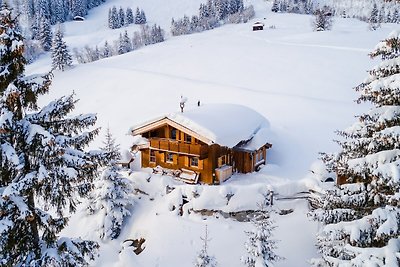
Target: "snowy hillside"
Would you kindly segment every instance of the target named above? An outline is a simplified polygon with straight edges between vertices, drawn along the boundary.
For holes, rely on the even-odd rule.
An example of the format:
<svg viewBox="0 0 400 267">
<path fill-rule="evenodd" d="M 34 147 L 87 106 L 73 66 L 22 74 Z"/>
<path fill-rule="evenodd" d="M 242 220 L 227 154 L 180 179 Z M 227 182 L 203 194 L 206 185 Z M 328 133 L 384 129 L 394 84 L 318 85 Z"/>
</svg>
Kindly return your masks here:
<svg viewBox="0 0 400 267">
<path fill-rule="evenodd" d="M 321 152 L 336 151 L 334 131 L 350 125 L 355 115 L 368 108 L 354 103 L 356 95 L 352 88 L 362 82 L 374 62 L 366 54 L 393 29 L 400 29 L 398 24 L 384 24 L 376 31 L 369 31 L 366 23 L 352 19 L 335 18 L 332 31 L 312 32 L 310 15 L 270 13 L 270 3 L 260 0 L 248 0 L 256 9 L 256 18 L 249 23 L 225 26 L 206 32 L 177 37 L 168 36 L 165 42 L 145 47 L 126 54 L 86 64 L 75 64 L 72 69 L 62 72 L 56 70 L 50 94 L 40 100 L 42 104 L 73 91 L 80 100 L 77 106 L 77 113 L 98 113 L 98 125 L 104 130 L 93 144 L 96 149 L 100 145 L 108 125 L 123 149 L 129 149 L 133 138 L 127 134 L 130 127 L 163 114 L 179 110 L 180 96 L 188 97 L 188 108 L 195 108 L 198 100 L 205 105 L 209 103 L 234 103 L 249 106 L 266 117 L 271 125 L 269 164 L 258 173 L 245 175 L 235 175 L 222 186 L 191 186 L 179 184 L 167 177 L 153 175 L 148 183 L 149 170 L 134 171 L 129 177 L 142 192 L 135 195 L 136 203 L 134 210 L 119 238 L 112 241 L 100 241 L 100 255 L 94 266 L 158 266 L 162 267 L 191 266 L 196 253 L 201 247 L 201 239 L 206 223 L 210 232 L 210 251 L 217 259 L 219 266 L 241 266 L 240 258 L 244 253 L 245 231 L 251 224 L 216 215 L 210 216 L 185 212 L 180 216 L 172 207 L 186 196 L 189 201 L 187 208 L 217 210 L 233 212 L 256 208 L 265 189 L 272 189 L 283 198 L 316 187 L 317 182 L 308 176 Z M 103 44 L 105 40 L 115 40 L 123 30 L 134 31 L 136 26 L 112 30 L 106 26 L 108 10 L 111 6 L 139 6 L 145 10 L 149 22 L 159 24 L 168 31 L 171 18 L 197 13 L 200 0 L 192 1 L 172 0 L 167 5 L 157 0 L 136 1 L 114 0 L 92 9 L 84 22 L 65 22 L 65 39 L 70 48 Z M 304 199 L 276 201 L 274 217 L 277 227 L 276 238 L 281 240 L 277 253 L 286 258 L 275 266 L 308 266 L 308 260 L 317 254 L 314 244 L 318 224 L 307 220 L 308 204 Z M 98 222 L 83 211 L 78 211 L 62 234 L 99 240 L 94 230 Z M 138 257 L 123 242 L 126 238 L 146 238 L 145 249 Z M 50 69 L 50 57 L 46 55 L 27 67 L 28 73 L 44 72 Z M 264 31 L 253 32 L 250 25 L 259 19 L 267 26 Z M 224 196 L 231 191 L 236 193 L 230 205 L 225 204 Z M 279 210 L 294 209 L 289 215 L 278 215 Z M 177 188 L 169 194 L 165 193 L 166 184 Z M 200 198 L 190 198 L 194 189 L 200 192 Z"/>
</svg>

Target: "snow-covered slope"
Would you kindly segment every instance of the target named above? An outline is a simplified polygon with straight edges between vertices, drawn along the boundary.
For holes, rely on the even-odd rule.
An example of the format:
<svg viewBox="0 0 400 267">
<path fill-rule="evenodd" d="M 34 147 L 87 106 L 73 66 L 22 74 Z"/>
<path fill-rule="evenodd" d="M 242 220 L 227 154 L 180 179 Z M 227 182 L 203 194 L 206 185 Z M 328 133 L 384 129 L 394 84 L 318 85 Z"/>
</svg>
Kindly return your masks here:
<svg viewBox="0 0 400 267">
<path fill-rule="evenodd" d="M 181 94 L 189 99 L 187 105 L 194 107 L 199 99 L 203 103 L 234 103 L 248 106 L 265 116 L 271 124 L 270 142 L 274 145 L 269 154 L 270 165 L 266 166 L 261 173 L 239 176 L 229 181 L 226 185 L 261 188 L 267 185 L 287 195 L 306 189 L 307 185 L 298 181 L 309 173 L 310 166 L 318 157 L 318 152 L 335 150 L 333 130 L 345 128 L 354 120 L 353 116 L 366 108 L 353 103 L 356 95 L 352 88 L 364 80 L 367 70 L 374 64 L 366 54 L 392 30 L 400 25 L 388 24 L 373 32 L 369 31 L 366 24 L 357 20 L 336 18 L 331 32 L 312 32 L 310 16 L 290 14 L 269 13 L 270 6 L 261 0 L 252 0 L 258 17 L 248 24 L 229 25 L 210 31 L 192 35 L 169 38 L 165 42 L 143 48 L 127 54 L 83 65 L 77 65 L 65 72 L 55 72 L 52 91 L 41 103 L 73 91 L 82 100 L 78 103 L 77 112 L 98 112 L 98 125 L 105 129 L 108 125 L 123 148 L 128 149 L 132 140 L 127 134 L 130 127 L 166 113 L 178 111 Z M 165 184 L 170 183 L 167 178 L 153 177 L 151 183 L 143 182 L 149 174 L 138 172 L 129 177 L 142 185 L 151 196 L 142 198 L 121 235 L 116 241 L 102 243 L 101 255 L 95 266 L 124 266 L 129 262 L 137 266 L 153 266 L 170 267 L 191 265 L 196 251 L 200 250 L 204 225 L 208 224 L 212 241 L 209 248 L 222 266 L 240 266 L 239 258 L 244 252 L 243 244 L 245 237 L 242 231 L 250 226 L 246 223 L 240 223 L 227 219 L 194 215 L 181 217 L 169 211 L 164 202 L 170 198 L 163 191 Z M 71 47 L 93 46 L 118 37 L 119 31 L 106 29 L 106 19 L 109 7 L 135 5 L 144 9 L 150 22 L 160 24 L 167 29 L 172 16 L 192 15 L 196 12 L 200 1 L 172 0 L 166 5 L 158 0 L 136 1 L 115 0 L 92 10 L 85 22 L 70 22 L 65 25 L 67 43 Z M 278 253 L 287 258 L 275 266 L 307 266 L 307 259 L 315 255 L 314 236 L 317 226 L 306 219 L 307 206 L 303 201 L 281 202 L 282 208 L 295 207 L 295 212 L 285 216 L 275 215 L 278 227 L 277 238 L 282 240 Z M 91 231 L 97 222 L 83 214 L 77 214 L 71 218 L 70 226 L 63 234 L 95 238 L 96 234 Z M 145 251 L 138 256 L 126 250 L 118 254 L 122 247 L 121 242 L 126 238 L 134 238 L 145 235 L 147 241 Z M 45 56 L 27 68 L 29 73 L 49 70 L 49 58 Z M 264 31 L 251 32 L 251 23 L 261 19 L 267 26 Z M 98 147 L 103 139 L 101 135 L 92 146 Z M 257 189 L 252 188 L 257 192 L 254 202 L 261 196 Z M 272 24 L 277 29 L 269 29 Z M 210 192 L 210 198 L 216 195 Z"/>
<path fill-rule="evenodd" d="M 352 88 L 363 80 L 366 69 L 373 64 L 367 55 L 368 51 L 391 30 L 398 25 L 387 25 L 375 32 L 368 31 L 365 23 L 349 19 L 337 19 L 331 32 L 311 32 L 310 16 L 287 14 L 266 14 L 267 6 L 260 0 L 258 17 L 266 17 L 265 23 L 277 27 L 258 32 L 251 32 L 251 24 L 228 25 L 208 32 L 172 38 L 163 43 L 146 47 L 124 55 L 101 60 L 90 64 L 78 65 L 66 72 L 56 72 L 50 99 L 74 90 L 81 100 L 79 111 L 98 112 L 100 127 L 109 125 L 123 147 L 129 147 L 131 138 L 126 135 L 130 126 L 179 109 L 179 101 L 181 94 L 189 98 L 188 105 L 195 105 L 199 99 L 203 103 L 225 102 L 246 105 L 263 114 L 271 123 L 274 134 L 271 139 L 273 146 L 270 162 L 280 166 L 278 175 L 297 179 L 306 174 L 310 163 L 318 157 L 318 152 L 336 149 L 331 141 L 334 130 L 343 128 L 350 123 L 360 107 L 354 104 L 355 94 Z M 30 71 L 44 71 L 49 58 L 43 58 L 30 67 Z M 72 41 L 71 46 L 78 45 Z"/>
</svg>

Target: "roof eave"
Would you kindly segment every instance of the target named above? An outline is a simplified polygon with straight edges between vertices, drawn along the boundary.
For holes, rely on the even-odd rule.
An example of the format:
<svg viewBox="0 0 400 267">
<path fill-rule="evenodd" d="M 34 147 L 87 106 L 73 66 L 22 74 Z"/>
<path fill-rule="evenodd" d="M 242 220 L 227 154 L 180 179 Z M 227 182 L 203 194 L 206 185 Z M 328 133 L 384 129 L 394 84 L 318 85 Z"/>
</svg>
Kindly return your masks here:
<svg viewBox="0 0 400 267">
<path fill-rule="evenodd" d="M 199 134 L 187 127 L 182 125 L 182 124 L 176 122 L 165 116 L 165 117 L 160 118 L 141 125 L 135 128 L 131 128 L 130 131 L 131 135 L 135 136 L 136 135 L 142 134 L 144 133 L 165 125 L 169 125 L 177 129 L 189 134 L 199 140 L 207 144 L 207 145 L 211 145 L 215 143 L 214 140 L 210 140 L 210 139 Z"/>
</svg>

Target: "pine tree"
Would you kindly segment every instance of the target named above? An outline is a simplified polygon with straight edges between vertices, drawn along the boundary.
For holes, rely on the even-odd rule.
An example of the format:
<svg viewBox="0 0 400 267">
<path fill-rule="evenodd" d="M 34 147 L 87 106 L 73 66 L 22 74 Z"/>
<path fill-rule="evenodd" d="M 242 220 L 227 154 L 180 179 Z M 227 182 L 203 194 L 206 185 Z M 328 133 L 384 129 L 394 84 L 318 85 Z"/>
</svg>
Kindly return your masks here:
<svg viewBox="0 0 400 267">
<path fill-rule="evenodd" d="M 153 44 L 157 43 L 165 41 L 164 40 L 164 35 L 162 30 L 161 27 L 154 24 L 151 29 L 151 36 L 152 42 Z"/>
<path fill-rule="evenodd" d="M 49 20 L 43 16 L 42 16 L 40 20 L 40 24 L 38 32 L 38 37 L 44 51 L 49 51 L 51 47 L 52 40 L 52 36 L 51 27 Z"/>
<path fill-rule="evenodd" d="M 378 19 L 379 23 L 384 23 L 385 21 L 385 10 L 384 6 L 382 6 L 379 12 Z"/>
<path fill-rule="evenodd" d="M 312 21 L 313 25 L 314 31 L 323 31 L 330 30 L 332 26 L 332 20 L 331 16 L 327 14 L 327 8 L 323 7 L 325 8 L 319 9 L 318 8 L 315 12 L 315 17 L 313 23 Z"/>
<path fill-rule="evenodd" d="M 111 29 L 113 29 L 113 23 L 112 14 L 112 10 L 113 9 L 109 8 L 108 13 L 108 27 Z"/>
<path fill-rule="evenodd" d="M 194 264 L 195 267 L 216 267 L 217 265 L 217 263 L 215 257 L 208 254 L 208 244 L 211 240 L 208 236 L 208 229 L 206 224 L 205 231 L 205 236 L 200 238 L 203 242 L 203 246 L 199 253 L 197 255 Z"/>
<path fill-rule="evenodd" d="M 135 23 L 134 22 L 134 18 L 132 9 L 129 6 L 126 11 L 126 20 L 128 21 L 126 21 L 128 25 L 131 24 Z"/>
<path fill-rule="evenodd" d="M 139 9 L 139 7 L 137 7 L 135 14 L 135 24 L 141 24 L 141 13 Z"/>
<path fill-rule="evenodd" d="M 118 42 L 117 50 L 119 56 L 120 55 L 121 55 L 126 53 L 126 49 L 125 44 L 124 37 L 121 32 L 119 35 Z"/>
<path fill-rule="evenodd" d="M 13 73 L 8 77 L 15 77 L 6 84 L 3 79 L 0 103 L 0 113 L 2 118 L 0 122 L 0 186 L 2 190 L 0 201 L 0 266 L 82 266 L 95 256 L 98 246 L 95 242 L 58 236 L 60 232 L 67 224 L 66 209 L 70 213 L 74 212 L 79 201 L 77 197 L 84 198 L 91 189 L 91 181 L 97 173 L 96 155 L 82 150 L 97 135 L 98 129 L 81 134 L 81 131 L 95 124 L 96 115 L 80 115 L 72 117 L 68 115 L 74 108 L 76 102 L 72 95 L 60 98 L 39 109 L 37 102 L 39 96 L 48 92 L 51 82 L 50 75 L 26 77 L 24 73 L 23 46 L 21 35 L 16 31 L 17 27 L 8 7 L 3 5 L 0 10 L 0 44 L 1 66 L 11 64 L 15 67 L 7 69 Z M 43 207 L 38 203 L 46 203 L 47 208 Z"/>
<path fill-rule="evenodd" d="M 358 116 L 358 121 L 346 130 L 337 132 L 342 139 L 337 141 L 342 150 L 336 154 L 323 154 L 323 159 L 330 171 L 335 171 L 339 178 L 346 178 L 346 183 L 325 192 L 321 201 L 320 208 L 309 214 L 312 218 L 325 224 L 318 235 L 317 244 L 322 257 L 313 261 L 314 266 L 397 266 L 400 261 L 400 250 L 398 245 L 400 241 L 400 182 L 398 178 L 400 166 L 400 106 L 399 69 L 400 51 L 400 32 L 392 32 L 387 39 L 380 42 L 370 54 L 372 58 L 381 57 L 382 62 L 369 71 L 369 77 L 354 89 L 361 94 L 356 102 L 360 103 L 369 102 L 373 107 L 366 113 Z"/>
<path fill-rule="evenodd" d="M 131 215 L 130 211 L 133 206 L 133 190 L 131 182 L 120 174 L 122 168 L 118 166 L 117 163 L 121 156 L 119 150 L 119 145 L 117 145 L 109 129 L 107 129 L 106 138 L 103 149 L 101 148 L 105 156 L 107 166 L 101 177 L 95 180 L 94 187 L 87 209 L 89 214 L 100 216 L 102 222 L 99 226 L 98 231 L 101 239 L 115 239 L 120 235 L 124 221 L 127 217 Z"/>
<path fill-rule="evenodd" d="M 279 10 L 279 5 L 278 0 L 274 0 L 273 4 L 271 8 L 271 11 L 274 12 L 278 12 Z"/>
<path fill-rule="evenodd" d="M 79 16 L 83 17 L 87 14 L 88 6 L 86 0 L 70 0 L 70 5 L 72 16 L 72 17 Z"/>
<path fill-rule="evenodd" d="M 147 20 L 144 10 L 141 10 L 140 13 L 140 24 L 146 24 L 147 22 Z"/>
<path fill-rule="evenodd" d="M 369 24 L 369 26 L 370 30 L 375 30 L 379 28 L 380 27 L 379 14 L 379 12 L 376 4 L 375 2 L 371 12 L 368 20 Z"/>
<path fill-rule="evenodd" d="M 392 16 L 390 10 L 389 10 L 386 17 L 386 21 L 387 23 L 391 23 L 392 21 Z"/>
<path fill-rule="evenodd" d="M 209 17 L 208 9 L 206 5 L 204 4 L 200 4 L 199 12 L 199 16 L 200 20 L 202 20 Z"/>
<path fill-rule="evenodd" d="M 51 23 L 52 21 L 52 24 L 65 22 L 67 17 L 67 10 L 65 6 L 66 3 L 62 0 L 55 0 L 51 1 L 52 18 Z"/>
<path fill-rule="evenodd" d="M 248 231 L 245 232 L 248 237 L 248 239 L 245 244 L 247 255 L 241 258 L 243 264 L 249 267 L 266 267 L 271 266 L 274 262 L 284 259 L 275 253 L 277 246 L 278 240 L 271 239 L 273 238 L 273 232 L 276 227 L 271 219 L 265 203 L 264 203 L 260 205 L 259 204 L 260 210 L 256 212 L 253 218 L 251 218 L 251 222 L 254 226 L 254 230 Z"/>
<path fill-rule="evenodd" d="M 21 34 L 18 30 L 18 25 L 16 19 L 11 17 L 11 12 L 5 4 L 2 4 L 0 11 L 0 81 L 0 92 L 2 95 L 8 87 L 10 83 L 14 81 L 24 72 L 26 61 L 23 55 L 24 49 L 23 42 L 23 38 Z"/>
<path fill-rule="evenodd" d="M 116 29 L 120 27 L 118 15 L 117 10 L 118 9 L 114 6 L 113 6 L 110 13 L 109 18 L 109 27 L 112 29 Z"/>
<path fill-rule="evenodd" d="M 125 13 L 122 7 L 120 7 L 118 14 L 118 18 L 120 27 L 123 27 L 125 24 Z"/>
<path fill-rule="evenodd" d="M 396 8 L 393 13 L 392 22 L 393 23 L 399 23 L 400 21 L 399 12 Z"/>
<path fill-rule="evenodd" d="M 125 31 L 122 39 L 124 49 L 125 53 L 128 52 L 132 51 L 132 43 L 127 31 Z"/>
<path fill-rule="evenodd" d="M 111 52 L 109 45 L 107 41 L 106 40 L 103 48 L 102 57 L 105 58 L 110 57 L 112 55 Z"/>
<path fill-rule="evenodd" d="M 64 71 L 65 67 L 73 65 L 72 64 L 72 58 L 68 51 L 67 46 L 64 40 L 63 39 L 63 33 L 60 27 L 58 27 L 54 35 L 54 36 L 51 49 L 52 65 L 53 69 L 58 69 Z"/>
</svg>

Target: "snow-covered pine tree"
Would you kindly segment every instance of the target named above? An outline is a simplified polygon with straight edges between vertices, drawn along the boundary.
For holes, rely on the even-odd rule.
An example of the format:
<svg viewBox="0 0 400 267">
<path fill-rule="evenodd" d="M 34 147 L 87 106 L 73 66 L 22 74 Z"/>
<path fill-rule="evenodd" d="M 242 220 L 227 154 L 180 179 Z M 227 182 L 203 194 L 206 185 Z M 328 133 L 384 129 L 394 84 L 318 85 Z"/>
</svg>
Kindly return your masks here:
<svg viewBox="0 0 400 267">
<path fill-rule="evenodd" d="M 117 162 L 120 158 L 119 145 L 117 145 L 109 129 L 107 129 L 106 138 L 103 149 L 101 148 L 107 161 L 105 170 L 103 172 L 102 176 L 95 180 L 94 185 L 94 189 L 87 208 L 89 214 L 99 217 L 100 222 L 98 230 L 101 239 L 115 239 L 120 235 L 124 221 L 127 217 L 131 215 L 130 211 L 132 208 L 134 203 L 133 198 L 133 188 L 131 182 L 121 174 L 121 167 L 117 165 Z"/>
<path fill-rule="evenodd" d="M 79 16 L 83 17 L 87 14 L 88 8 L 87 1 L 85 0 L 69 0 L 70 4 L 70 8 L 72 16 L 72 17 Z"/>
<path fill-rule="evenodd" d="M 194 267 L 215 267 L 217 266 L 217 262 L 214 256 L 210 256 L 208 252 L 208 244 L 211 240 L 208 236 L 208 228 L 206 224 L 205 229 L 205 236 L 200 238 L 203 242 L 203 246 L 196 256 L 194 263 Z"/>
<path fill-rule="evenodd" d="M 39 109 L 36 101 L 39 96 L 48 92 L 51 82 L 50 75 L 26 77 L 24 73 L 23 42 L 21 35 L 16 29 L 18 28 L 9 8 L 4 4 L 0 9 L 0 47 L 1 69 L 10 64 L 14 67 L 8 67 L 8 84 L 1 78 L 2 87 L 0 101 L 0 246 L 0 266 L 80 266 L 87 265 L 87 260 L 94 257 L 98 246 L 96 242 L 57 236 L 69 221 L 65 214 L 74 212 L 79 201 L 78 197 L 85 198 L 91 188 L 91 182 L 97 173 L 96 155 L 82 151 L 98 133 L 98 129 L 82 133 L 83 130 L 95 124 L 96 118 L 94 114 L 73 116 L 67 116 L 74 108 L 76 102 L 72 95 L 60 98 Z M 45 203 L 46 207 L 42 207 L 40 203 Z"/>
<path fill-rule="evenodd" d="M 328 11 L 328 7 L 323 7 L 325 8 L 320 8 L 315 10 L 314 14 L 315 16 L 313 21 L 312 22 L 313 27 L 314 31 L 323 31 L 330 30 L 332 26 L 332 20 L 331 16 Z"/>
<path fill-rule="evenodd" d="M 119 25 L 119 21 L 117 9 L 114 5 L 111 9 L 111 11 L 109 17 L 109 27 L 112 29 L 116 29 L 122 26 Z"/>
<path fill-rule="evenodd" d="M 51 47 L 52 43 L 52 35 L 50 21 L 45 17 L 43 15 L 40 19 L 40 22 L 38 32 L 38 38 L 41 44 L 44 51 L 49 51 Z"/>
<path fill-rule="evenodd" d="M 400 18 L 398 9 L 395 9 L 393 13 L 392 19 L 392 23 L 400 23 Z"/>
<path fill-rule="evenodd" d="M 61 27 L 59 26 L 55 31 L 52 43 L 51 51 L 52 65 L 53 69 L 58 69 L 64 71 L 65 67 L 71 66 L 72 64 L 72 58 L 69 52 L 66 44 L 64 40 L 63 39 L 63 33 Z"/>
<path fill-rule="evenodd" d="M 145 24 L 147 23 L 147 19 L 144 11 L 143 8 L 140 12 L 140 21 L 141 23 L 139 24 Z"/>
<path fill-rule="evenodd" d="M 137 7 L 137 10 L 136 8 L 134 19 L 135 17 L 135 24 L 141 24 L 141 13 L 139 7 Z"/>
<path fill-rule="evenodd" d="M 23 72 L 25 67 L 26 61 L 23 55 L 24 48 L 23 45 L 23 38 L 21 34 L 18 30 L 18 27 L 16 19 L 11 17 L 11 12 L 7 5 L 2 4 L 0 11 L 0 39 L 1 43 L 0 50 L 0 93 L 2 94 L 8 88 L 9 84 L 17 79 Z"/>
<path fill-rule="evenodd" d="M 379 28 L 380 27 L 379 14 L 379 12 L 376 3 L 374 3 L 373 7 L 370 14 L 368 21 L 369 25 L 369 29 L 371 30 L 375 30 Z"/>
<path fill-rule="evenodd" d="M 208 17 L 209 17 L 208 10 L 207 6 L 206 5 L 202 3 L 201 5 L 200 3 L 199 12 L 199 16 L 200 20 L 202 20 Z"/>
<path fill-rule="evenodd" d="M 127 52 L 125 51 L 127 50 L 125 46 L 124 38 L 122 34 L 123 33 L 120 33 L 117 46 L 117 51 L 118 55 L 121 55 Z"/>
<path fill-rule="evenodd" d="M 161 27 L 154 24 L 151 29 L 151 36 L 152 42 L 153 44 L 157 43 L 165 41 L 164 40 L 164 35 L 162 30 Z"/>
<path fill-rule="evenodd" d="M 132 51 L 133 47 L 132 46 L 132 42 L 130 37 L 129 36 L 127 31 L 125 30 L 123 37 L 123 45 L 125 49 L 125 53 L 128 52 Z"/>
<path fill-rule="evenodd" d="M 51 22 L 52 24 L 65 22 L 67 15 L 66 2 L 62 0 L 54 0 L 49 4 L 51 4 L 51 8 L 52 12 Z"/>
<path fill-rule="evenodd" d="M 118 19 L 120 27 L 123 27 L 124 26 L 126 22 L 125 13 L 124 9 L 121 6 L 118 13 Z"/>
<path fill-rule="evenodd" d="M 105 41 L 105 42 L 102 53 L 102 57 L 105 58 L 110 57 L 112 55 L 109 45 L 107 41 Z"/>
<path fill-rule="evenodd" d="M 380 23 L 384 23 L 386 18 L 385 15 L 385 10 L 384 6 L 382 6 L 379 12 L 378 19 L 378 20 Z"/>
<path fill-rule="evenodd" d="M 389 10 L 386 17 L 386 21 L 387 23 L 391 23 L 392 21 L 392 16 L 390 10 Z"/>
<path fill-rule="evenodd" d="M 109 8 L 108 13 L 108 18 L 107 23 L 108 21 L 108 26 L 111 30 L 113 27 L 112 12 L 112 10 L 113 9 Z"/>
<path fill-rule="evenodd" d="M 129 24 L 133 24 L 134 22 L 134 17 L 133 13 L 132 8 L 128 7 L 126 10 L 126 20 L 127 20 L 126 22 L 129 26 Z"/>
<path fill-rule="evenodd" d="M 310 213 L 311 218 L 326 224 L 318 234 L 317 243 L 321 258 L 313 260 L 313 266 L 398 266 L 400 261 L 400 124 L 400 67 L 400 31 L 395 31 L 390 34 L 388 38 L 380 42 L 370 54 L 372 58 L 381 57 L 382 62 L 369 71 L 369 75 L 365 81 L 354 89 L 360 93 L 357 103 L 369 102 L 374 106 L 366 113 L 358 116 L 358 121 L 346 130 L 337 132 L 343 139 L 336 142 L 341 146 L 341 151 L 336 154 L 323 154 L 323 158 L 330 171 L 335 171 L 339 177 L 347 178 L 346 183 L 327 191 L 321 200 L 321 207 Z"/>
<path fill-rule="evenodd" d="M 271 10 L 273 12 L 278 12 L 279 10 L 279 5 L 278 0 L 274 0 L 272 5 Z"/>
<path fill-rule="evenodd" d="M 251 218 L 251 222 L 254 226 L 254 230 L 247 231 L 245 232 L 248 238 L 248 239 L 245 243 L 245 248 L 247 252 L 247 255 L 242 257 L 241 260 L 243 264 L 249 267 L 265 267 L 272 266 L 273 263 L 280 260 L 283 260 L 284 258 L 276 254 L 275 251 L 277 247 L 278 240 L 273 239 L 273 232 L 276 227 L 270 216 L 270 215 L 265 202 L 259 205 L 260 210 L 256 212 L 253 218 Z"/>
</svg>

